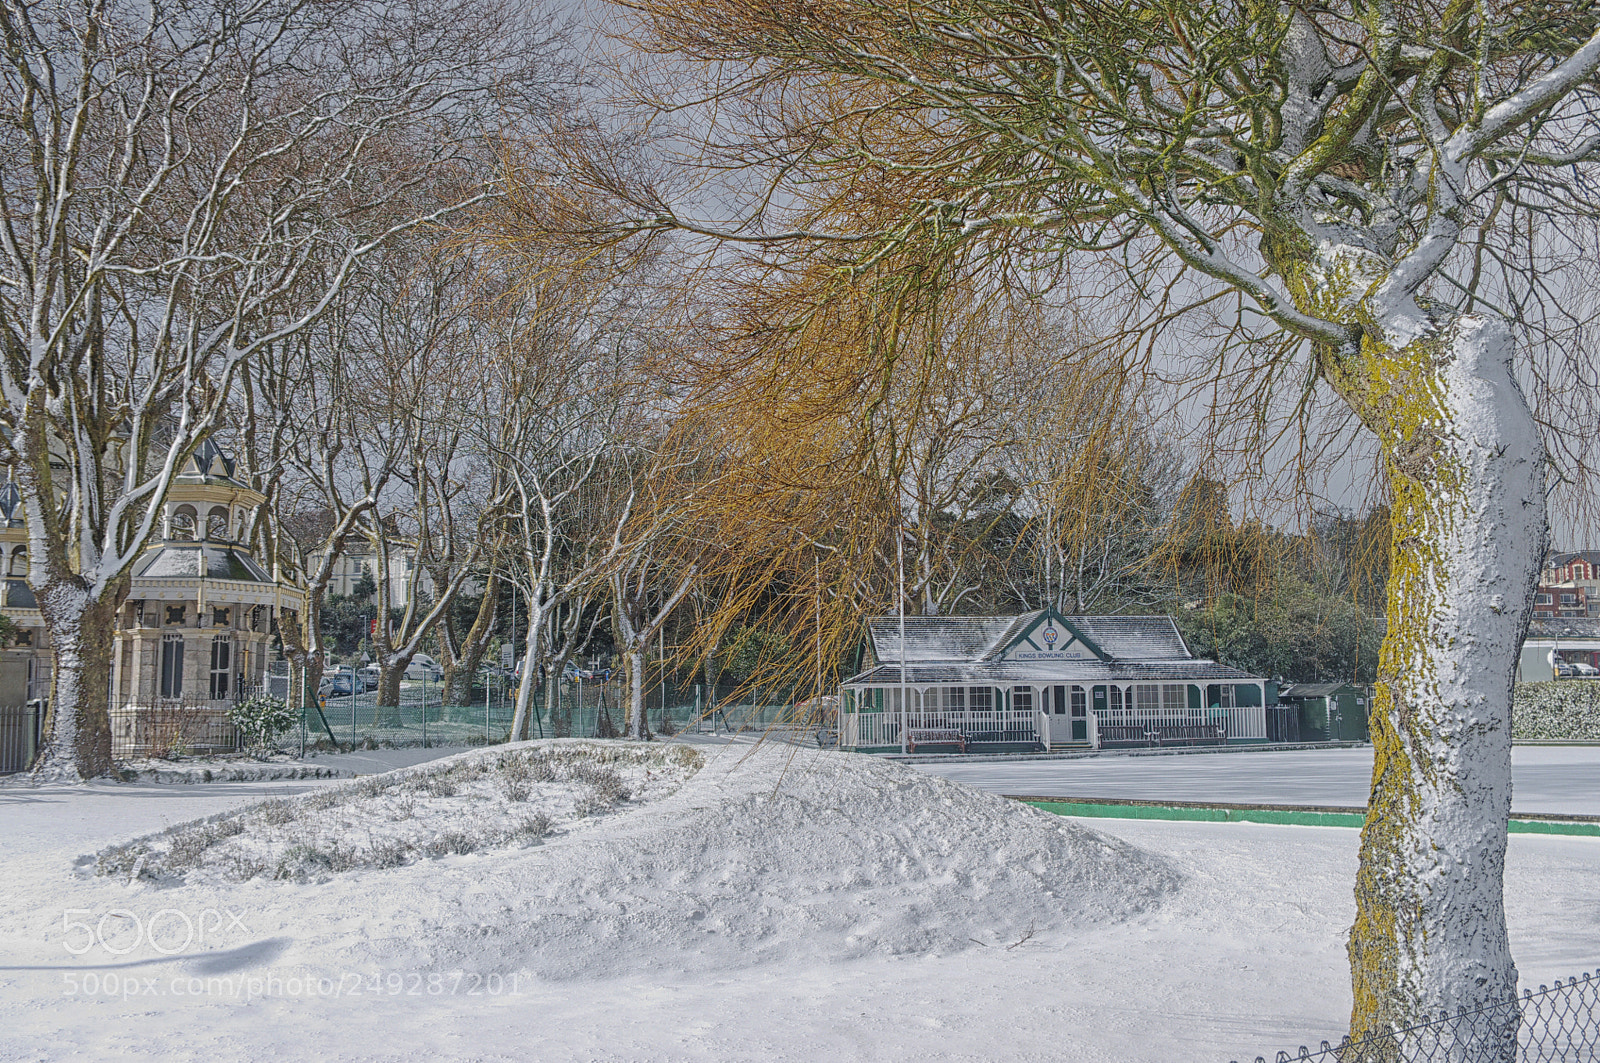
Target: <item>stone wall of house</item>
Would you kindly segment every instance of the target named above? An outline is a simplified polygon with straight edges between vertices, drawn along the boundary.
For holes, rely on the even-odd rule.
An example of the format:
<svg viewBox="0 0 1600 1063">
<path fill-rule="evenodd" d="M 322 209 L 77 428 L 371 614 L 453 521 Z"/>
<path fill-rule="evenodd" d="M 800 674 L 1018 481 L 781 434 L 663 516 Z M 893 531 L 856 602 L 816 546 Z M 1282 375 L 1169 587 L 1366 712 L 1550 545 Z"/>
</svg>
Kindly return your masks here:
<svg viewBox="0 0 1600 1063">
<path fill-rule="evenodd" d="M 1513 735 L 1515 739 L 1572 740 L 1600 740 L 1600 680 L 1561 679 L 1556 681 L 1519 683 L 1514 689 L 1513 712 Z"/>
</svg>

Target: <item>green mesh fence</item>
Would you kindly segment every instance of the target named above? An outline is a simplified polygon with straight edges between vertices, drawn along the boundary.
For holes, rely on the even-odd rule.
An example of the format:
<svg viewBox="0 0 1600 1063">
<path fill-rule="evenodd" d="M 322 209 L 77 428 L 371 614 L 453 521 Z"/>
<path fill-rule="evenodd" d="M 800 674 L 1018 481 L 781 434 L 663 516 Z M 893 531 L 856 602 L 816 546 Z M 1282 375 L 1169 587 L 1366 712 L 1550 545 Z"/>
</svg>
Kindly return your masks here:
<svg viewBox="0 0 1600 1063">
<path fill-rule="evenodd" d="M 473 702 L 445 705 L 440 685 L 429 682 L 402 683 L 400 705 L 380 706 L 375 691 L 326 696 L 302 710 L 300 728 L 280 740 L 280 747 L 304 740 L 307 745 L 352 745 L 474 745 L 503 742 L 509 739 L 515 706 L 515 688 L 498 682 L 476 690 Z M 808 692 L 781 690 L 750 692 L 730 682 L 713 685 L 685 682 L 655 683 L 645 688 L 644 706 L 647 723 L 653 733 L 766 731 L 775 728 L 815 729 L 819 724 Z M 626 689 L 621 678 L 544 684 L 534 697 L 528 737 L 608 737 L 620 734 L 624 726 Z"/>
</svg>

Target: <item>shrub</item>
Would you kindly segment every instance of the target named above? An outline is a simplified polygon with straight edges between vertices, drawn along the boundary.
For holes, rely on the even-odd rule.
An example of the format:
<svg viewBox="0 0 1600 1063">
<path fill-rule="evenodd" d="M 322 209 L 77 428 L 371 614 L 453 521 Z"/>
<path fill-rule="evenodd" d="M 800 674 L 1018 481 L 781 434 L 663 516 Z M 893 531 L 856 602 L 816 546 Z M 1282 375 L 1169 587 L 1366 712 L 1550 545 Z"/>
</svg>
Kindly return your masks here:
<svg viewBox="0 0 1600 1063">
<path fill-rule="evenodd" d="M 265 694 L 257 694 L 233 705 L 228 711 L 229 717 L 239 731 L 241 739 L 246 747 L 257 748 L 269 745 L 280 735 L 289 730 L 296 723 L 296 714 L 288 705 L 285 700 Z"/>
<path fill-rule="evenodd" d="M 471 835 L 460 831 L 447 831 L 424 843 L 421 848 L 426 856 L 434 858 L 455 854 L 468 854 L 476 851 L 478 843 Z"/>
</svg>

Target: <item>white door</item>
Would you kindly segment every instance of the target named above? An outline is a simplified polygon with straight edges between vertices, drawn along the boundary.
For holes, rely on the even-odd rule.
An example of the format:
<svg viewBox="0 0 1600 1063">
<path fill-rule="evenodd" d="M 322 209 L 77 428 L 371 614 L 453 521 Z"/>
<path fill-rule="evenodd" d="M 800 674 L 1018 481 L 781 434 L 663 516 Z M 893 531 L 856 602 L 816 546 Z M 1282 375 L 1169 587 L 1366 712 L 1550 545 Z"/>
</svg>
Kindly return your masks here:
<svg viewBox="0 0 1600 1063">
<path fill-rule="evenodd" d="M 1069 740 L 1070 732 L 1070 721 L 1068 715 L 1068 688 L 1064 685 L 1054 685 L 1045 688 L 1042 707 L 1043 731 L 1040 737 L 1047 747 L 1053 742 L 1065 742 Z"/>
</svg>

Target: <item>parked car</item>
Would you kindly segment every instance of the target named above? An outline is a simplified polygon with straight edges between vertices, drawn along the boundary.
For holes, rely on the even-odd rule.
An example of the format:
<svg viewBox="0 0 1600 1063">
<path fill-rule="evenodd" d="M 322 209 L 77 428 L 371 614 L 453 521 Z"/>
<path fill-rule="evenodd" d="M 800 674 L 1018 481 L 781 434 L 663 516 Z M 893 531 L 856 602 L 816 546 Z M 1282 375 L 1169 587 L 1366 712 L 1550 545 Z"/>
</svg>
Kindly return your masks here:
<svg viewBox="0 0 1600 1063">
<path fill-rule="evenodd" d="M 1569 662 L 1574 671 L 1575 675 L 1582 677 L 1591 678 L 1600 675 L 1600 669 L 1586 662 Z"/>
<path fill-rule="evenodd" d="M 318 689 L 319 697 L 345 697 L 353 695 L 356 691 L 356 686 L 360 681 L 356 675 L 349 669 L 341 669 L 330 674 L 326 673 L 321 678 Z"/>
<path fill-rule="evenodd" d="M 1552 667 L 1555 678 L 1569 678 L 1574 677 L 1578 674 L 1575 667 L 1571 664 L 1565 661 L 1558 661 L 1553 662 Z"/>
<path fill-rule="evenodd" d="M 404 679 L 412 681 L 420 681 L 426 679 L 432 682 L 439 682 L 442 678 L 444 669 L 433 659 L 427 655 L 419 653 L 414 655 L 405 670 Z"/>
<path fill-rule="evenodd" d="M 588 681 L 594 679 L 594 673 L 588 670 L 580 668 L 575 662 L 569 660 L 563 665 L 562 678 L 567 681 L 582 680 Z"/>
<path fill-rule="evenodd" d="M 380 672 L 377 665 L 366 665 L 358 670 L 358 674 L 366 691 L 376 690 L 379 684 Z"/>
</svg>

